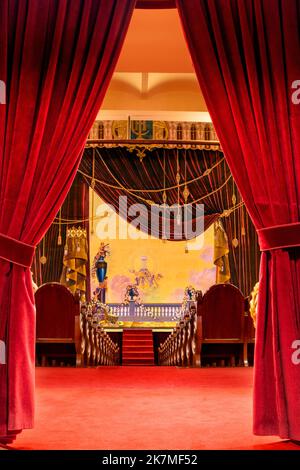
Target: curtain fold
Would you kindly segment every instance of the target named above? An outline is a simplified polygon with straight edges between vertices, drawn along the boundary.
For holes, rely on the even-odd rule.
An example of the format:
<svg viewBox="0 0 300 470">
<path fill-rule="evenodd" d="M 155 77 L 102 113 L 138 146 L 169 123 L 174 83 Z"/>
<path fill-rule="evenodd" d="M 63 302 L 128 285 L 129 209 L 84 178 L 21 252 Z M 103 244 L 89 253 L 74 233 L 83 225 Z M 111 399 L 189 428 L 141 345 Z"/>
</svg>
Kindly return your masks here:
<svg viewBox="0 0 300 470">
<path fill-rule="evenodd" d="M 6 83 L 6 106 L 0 105 L 0 234 L 11 237 L 17 248 L 19 240 L 30 246 L 35 246 L 45 234 L 63 201 L 75 176 L 87 135 L 95 119 L 116 64 L 134 6 L 135 0 L 73 0 L 2 0 L 0 20 L 0 79 Z M 0 338 L 6 345 L 6 364 L 0 364 L 0 435 L 2 440 L 9 439 L 18 430 L 32 427 L 34 412 L 34 375 L 35 313 L 29 259 L 23 266 L 5 261 L 11 257 L 10 253 L 2 253 L 0 261 Z"/>
<path fill-rule="evenodd" d="M 293 85 L 300 77 L 300 4 L 298 0 L 242 0 L 176 0 L 186 38 L 201 88 L 228 163 L 256 229 L 294 223 L 299 223 L 300 189 L 300 107 L 292 98 Z M 300 248 L 283 248 L 262 252 L 255 359 L 254 404 L 254 433 L 261 435 L 273 435 L 300 440 L 300 368 L 292 361 L 293 343 L 300 338 Z"/>
</svg>

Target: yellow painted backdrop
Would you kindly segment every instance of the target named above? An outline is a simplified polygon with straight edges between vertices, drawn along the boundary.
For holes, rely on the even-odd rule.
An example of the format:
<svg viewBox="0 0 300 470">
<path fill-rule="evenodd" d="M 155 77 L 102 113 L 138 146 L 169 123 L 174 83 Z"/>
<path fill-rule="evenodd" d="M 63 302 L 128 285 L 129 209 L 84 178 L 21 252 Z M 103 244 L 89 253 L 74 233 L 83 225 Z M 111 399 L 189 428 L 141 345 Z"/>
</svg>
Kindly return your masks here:
<svg viewBox="0 0 300 470">
<path fill-rule="evenodd" d="M 91 264 L 102 240 L 109 244 L 111 253 L 106 259 L 108 266 L 108 289 L 106 301 L 114 303 L 123 302 L 127 284 L 134 283 L 135 277 L 134 271 L 137 272 L 145 265 L 154 276 L 159 275 L 163 276 L 157 280 L 157 286 L 149 287 L 140 290 L 141 297 L 143 302 L 160 302 L 165 303 L 182 302 L 185 286 L 192 285 L 197 289 L 206 290 L 215 283 L 215 267 L 213 263 L 213 250 L 214 232 L 212 227 L 205 232 L 203 239 L 203 246 L 199 249 L 185 253 L 185 242 L 165 242 L 155 239 L 114 239 L 104 240 L 103 237 L 99 237 L 99 233 L 108 220 L 116 220 L 117 234 L 120 221 L 118 216 L 112 216 L 108 218 L 101 218 L 107 209 L 99 197 L 95 195 L 95 215 L 94 234 L 90 233 Z M 96 288 L 97 281 L 92 279 L 92 291 Z"/>
</svg>

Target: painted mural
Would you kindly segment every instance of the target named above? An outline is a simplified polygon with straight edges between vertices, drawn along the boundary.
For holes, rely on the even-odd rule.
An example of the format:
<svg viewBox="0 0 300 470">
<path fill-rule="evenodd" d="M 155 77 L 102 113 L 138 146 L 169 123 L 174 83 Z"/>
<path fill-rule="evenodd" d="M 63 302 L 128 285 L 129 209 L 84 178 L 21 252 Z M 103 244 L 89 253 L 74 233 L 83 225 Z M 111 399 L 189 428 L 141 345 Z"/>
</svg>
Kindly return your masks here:
<svg viewBox="0 0 300 470">
<path fill-rule="evenodd" d="M 205 292 L 215 282 L 216 273 L 213 261 L 213 252 L 214 232 L 212 227 L 204 233 L 202 246 L 196 250 L 190 250 L 186 253 L 186 243 L 181 241 L 171 242 L 148 238 L 135 238 L 131 226 L 130 229 L 131 237 L 124 239 L 118 239 L 119 226 L 127 224 L 108 208 L 99 197 L 95 196 L 94 204 L 95 210 L 94 233 L 90 230 L 91 265 L 93 265 L 94 257 L 98 254 L 102 242 L 109 245 L 108 254 L 105 259 L 107 266 L 105 285 L 107 290 L 105 300 L 110 303 L 119 303 L 124 301 L 126 290 L 129 285 L 138 285 L 139 294 L 142 302 L 175 303 L 182 301 L 185 288 L 190 285 Z M 105 225 L 107 230 L 112 218 L 117 228 L 109 239 L 104 239 Z M 99 284 L 95 275 L 92 281 L 92 292 L 99 288 Z M 141 234 L 137 229 L 136 237 Z"/>
</svg>

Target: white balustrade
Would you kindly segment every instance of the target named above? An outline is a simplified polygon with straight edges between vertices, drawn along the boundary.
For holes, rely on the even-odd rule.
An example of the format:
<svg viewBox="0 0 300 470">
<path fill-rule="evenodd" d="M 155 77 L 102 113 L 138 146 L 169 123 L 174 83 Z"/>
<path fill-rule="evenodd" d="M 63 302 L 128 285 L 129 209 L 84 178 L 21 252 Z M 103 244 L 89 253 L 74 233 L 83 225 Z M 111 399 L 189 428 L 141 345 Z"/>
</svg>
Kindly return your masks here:
<svg viewBox="0 0 300 470">
<path fill-rule="evenodd" d="M 109 305 L 111 313 L 119 317 L 119 320 L 135 317 L 141 321 L 173 321 L 178 320 L 183 313 L 183 307 L 179 304 L 150 304 L 138 305 L 131 301 L 129 305 L 119 304 L 111 304 Z M 99 316 L 102 315 L 102 312 L 99 312 Z"/>
</svg>

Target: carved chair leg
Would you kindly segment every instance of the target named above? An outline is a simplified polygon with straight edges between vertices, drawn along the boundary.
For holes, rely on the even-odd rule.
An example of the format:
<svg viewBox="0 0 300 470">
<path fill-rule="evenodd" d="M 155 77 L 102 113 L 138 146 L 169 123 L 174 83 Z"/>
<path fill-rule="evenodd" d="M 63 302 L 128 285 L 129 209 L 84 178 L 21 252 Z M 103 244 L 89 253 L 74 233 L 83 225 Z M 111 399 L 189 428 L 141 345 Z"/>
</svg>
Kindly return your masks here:
<svg viewBox="0 0 300 470">
<path fill-rule="evenodd" d="M 248 367 L 249 366 L 248 359 L 248 343 L 246 342 L 244 342 L 243 347 L 243 362 L 245 367 Z"/>
<path fill-rule="evenodd" d="M 81 354 L 79 353 L 77 353 L 76 356 L 76 367 L 82 367 L 83 365 L 83 358 Z"/>
<path fill-rule="evenodd" d="M 200 353 L 197 353 L 193 355 L 193 367 L 201 367 L 201 357 Z"/>
</svg>

